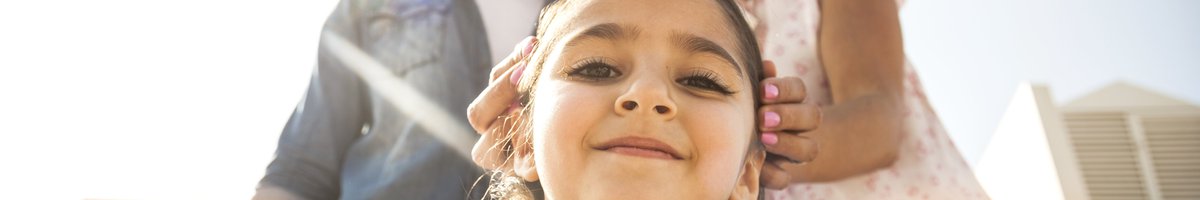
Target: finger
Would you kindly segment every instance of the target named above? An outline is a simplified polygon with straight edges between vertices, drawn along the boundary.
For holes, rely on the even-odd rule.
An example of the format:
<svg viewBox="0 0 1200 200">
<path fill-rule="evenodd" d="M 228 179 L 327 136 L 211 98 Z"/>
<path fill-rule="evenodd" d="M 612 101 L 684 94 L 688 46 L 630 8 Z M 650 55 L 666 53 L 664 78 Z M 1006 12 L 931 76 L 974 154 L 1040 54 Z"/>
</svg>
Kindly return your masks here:
<svg viewBox="0 0 1200 200">
<path fill-rule="evenodd" d="M 766 132 L 762 134 L 775 134 L 779 139 L 773 144 L 765 144 L 767 152 L 786 159 L 787 163 L 797 164 L 810 162 L 816 158 L 819 152 L 819 144 L 813 139 L 803 135 L 787 134 L 780 134 L 772 132 Z M 772 163 L 770 159 L 767 163 Z"/>
<path fill-rule="evenodd" d="M 815 129 L 819 126 L 822 120 L 822 113 L 820 107 L 813 103 L 791 103 L 787 104 L 783 104 L 765 105 L 760 108 L 759 113 L 759 117 L 761 117 L 760 131 L 767 132 L 803 132 Z"/>
<path fill-rule="evenodd" d="M 790 181 L 790 176 L 787 172 L 780 164 L 771 162 L 764 162 L 764 166 L 762 170 L 762 174 L 761 176 L 763 185 L 770 189 L 784 189 L 789 185 Z"/>
<path fill-rule="evenodd" d="M 505 72 L 518 63 L 520 59 L 519 51 L 512 51 L 509 55 L 502 59 L 496 65 L 492 67 L 489 80 L 490 81 L 494 80 L 498 78 Z"/>
<path fill-rule="evenodd" d="M 774 62 L 769 60 L 764 60 L 763 63 L 763 69 L 765 77 L 763 78 L 771 78 L 776 77 L 777 73 L 776 66 Z"/>
<path fill-rule="evenodd" d="M 763 100 L 765 104 L 784 103 L 797 103 L 804 102 L 807 97 L 805 85 L 800 77 L 776 77 L 774 78 L 767 78 L 762 81 L 761 84 L 764 88 Z"/>
<path fill-rule="evenodd" d="M 536 42 L 536 38 L 533 36 L 528 36 L 520 42 L 513 47 L 513 51 L 507 56 L 498 63 L 492 68 L 491 75 L 489 81 L 497 79 L 502 74 L 507 71 L 518 63 L 524 60 L 532 50 L 534 45 Z"/>
<path fill-rule="evenodd" d="M 467 110 L 468 120 L 472 127 L 478 133 L 485 133 L 487 130 L 501 114 L 508 111 L 516 99 L 518 94 L 517 93 L 515 83 L 508 78 L 494 79 L 473 101 L 469 106 Z M 501 76 L 506 77 L 512 76 L 518 70 L 523 70 L 524 67 L 520 66 L 508 70 Z"/>
<path fill-rule="evenodd" d="M 478 165 L 485 169 L 489 170 L 498 169 L 500 161 L 498 160 L 501 156 L 502 146 L 500 146 L 501 138 L 506 137 L 501 134 L 507 134 L 502 131 L 498 131 L 487 134 L 483 134 L 474 146 L 472 152 L 472 160 Z"/>
<path fill-rule="evenodd" d="M 514 152 L 507 152 L 512 149 L 512 145 L 521 145 L 514 142 L 513 134 L 521 132 L 518 128 L 523 126 L 519 125 L 523 113 L 519 112 L 513 112 L 504 114 L 489 126 L 487 132 L 481 132 L 481 137 L 474 146 L 472 152 L 472 159 L 478 165 L 489 170 L 501 168 L 508 164 L 506 155 Z"/>
</svg>

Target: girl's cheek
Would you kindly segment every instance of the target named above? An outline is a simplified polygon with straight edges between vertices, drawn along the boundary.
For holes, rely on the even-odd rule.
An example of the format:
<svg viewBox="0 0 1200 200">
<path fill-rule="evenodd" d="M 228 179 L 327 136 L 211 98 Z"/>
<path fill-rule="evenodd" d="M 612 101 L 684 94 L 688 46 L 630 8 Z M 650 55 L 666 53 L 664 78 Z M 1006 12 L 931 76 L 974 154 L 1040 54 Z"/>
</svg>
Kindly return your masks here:
<svg viewBox="0 0 1200 200">
<path fill-rule="evenodd" d="M 704 102 L 689 105 L 690 110 L 681 110 L 683 124 L 686 128 L 692 143 L 698 151 L 702 159 L 697 166 L 698 173 L 709 174 L 697 182 L 706 183 L 705 187 L 717 192 L 722 188 L 727 188 L 732 186 L 717 183 L 733 183 L 737 178 L 741 163 L 751 139 L 753 138 L 754 120 L 752 106 L 743 107 L 734 103 L 722 103 Z"/>
<path fill-rule="evenodd" d="M 565 81 L 557 81 L 547 81 L 541 84 L 533 98 L 533 105 L 536 105 L 534 119 L 535 124 L 541 124 L 558 126 L 559 125 L 567 125 L 562 128 L 587 128 L 581 125 L 593 124 L 610 109 L 612 108 L 612 102 L 606 101 L 607 98 L 602 87 L 589 86 L 578 83 L 572 83 Z"/>
<path fill-rule="evenodd" d="M 680 112 L 684 125 L 695 140 L 710 141 L 741 141 L 740 137 L 751 138 L 755 127 L 752 106 L 742 106 L 738 104 L 723 102 L 718 103 L 706 100 L 697 100 L 688 103 L 688 107 Z M 713 138 L 721 138 L 721 140 L 710 140 Z"/>
<path fill-rule="evenodd" d="M 582 144 L 588 132 L 611 111 L 613 103 L 606 101 L 606 93 L 603 87 L 592 86 L 564 81 L 555 80 L 540 83 L 533 100 L 534 110 L 533 120 L 534 132 L 536 138 L 543 139 L 535 142 L 550 145 L 576 145 L 574 146 L 557 146 L 548 148 L 561 149 L 583 149 L 577 145 Z"/>
<path fill-rule="evenodd" d="M 559 188 L 555 195 L 571 196 L 580 191 L 569 189 L 578 186 L 580 180 L 586 180 L 582 173 L 588 169 L 586 158 L 589 148 L 583 145 L 588 133 L 612 108 L 612 104 L 604 102 L 600 97 L 601 92 L 574 84 L 561 81 L 544 81 L 539 84 L 531 103 L 534 105 L 532 119 L 535 158 L 541 180 L 548 188 Z"/>
</svg>

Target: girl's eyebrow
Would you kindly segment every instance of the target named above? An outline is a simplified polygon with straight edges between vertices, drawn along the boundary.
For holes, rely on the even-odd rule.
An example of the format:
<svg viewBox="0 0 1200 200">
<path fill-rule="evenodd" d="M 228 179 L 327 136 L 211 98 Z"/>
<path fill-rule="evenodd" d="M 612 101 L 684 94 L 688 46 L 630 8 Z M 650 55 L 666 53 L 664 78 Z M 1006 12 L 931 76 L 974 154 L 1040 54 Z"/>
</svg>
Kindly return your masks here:
<svg viewBox="0 0 1200 200">
<path fill-rule="evenodd" d="M 708 53 L 717 55 L 726 61 L 737 73 L 739 77 L 744 77 L 742 70 L 740 70 L 733 58 L 726 50 L 710 40 L 693 34 L 677 32 L 673 32 L 671 35 L 672 43 L 678 47 L 684 49 L 693 54 L 700 53 Z"/>
<path fill-rule="evenodd" d="M 605 23 L 590 27 L 581 34 L 573 38 L 565 44 L 568 46 L 575 46 L 580 41 L 592 38 L 597 38 L 614 41 L 635 39 L 639 35 L 641 30 L 636 27 L 627 27 L 612 23 Z"/>
</svg>

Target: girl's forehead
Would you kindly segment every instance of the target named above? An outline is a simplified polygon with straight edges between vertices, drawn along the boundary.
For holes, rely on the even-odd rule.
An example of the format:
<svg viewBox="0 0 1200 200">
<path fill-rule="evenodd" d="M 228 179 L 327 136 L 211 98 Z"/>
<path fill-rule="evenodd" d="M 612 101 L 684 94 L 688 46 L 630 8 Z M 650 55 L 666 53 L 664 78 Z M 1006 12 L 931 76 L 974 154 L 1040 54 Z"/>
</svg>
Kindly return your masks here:
<svg viewBox="0 0 1200 200">
<path fill-rule="evenodd" d="M 571 18 L 571 24 L 589 24 L 612 23 L 635 25 L 647 29 L 675 29 L 679 31 L 714 32 L 729 32 L 729 25 L 721 7 L 715 0 L 582 0 L 577 2 L 573 1 L 561 11 L 568 13 L 575 13 L 575 15 L 565 15 Z"/>
<path fill-rule="evenodd" d="M 672 44 L 686 50 L 705 51 L 719 55 L 728 60 L 735 66 L 740 66 L 741 48 L 737 48 L 738 38 L 732 25 L 720 5 L 715 0 L 583 0 L 572 1 L 562 8 L 548 27 L 546 36 L 560 36 L 559 40 L 569 45 L 574 41 L 580 41 L 588 39 L 631 39 L 648 38 L 667 39 Z"/>
</svg>

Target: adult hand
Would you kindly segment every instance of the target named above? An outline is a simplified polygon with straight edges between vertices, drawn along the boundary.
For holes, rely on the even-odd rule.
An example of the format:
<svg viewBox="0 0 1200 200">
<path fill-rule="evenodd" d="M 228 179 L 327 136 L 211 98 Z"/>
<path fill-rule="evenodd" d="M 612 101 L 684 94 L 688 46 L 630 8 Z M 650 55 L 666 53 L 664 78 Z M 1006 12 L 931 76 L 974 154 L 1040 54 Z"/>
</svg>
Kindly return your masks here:
<svg viewBox="0 0 1200 200">
<path fill-rule="evenodd" d="M 806 100 L 807 95 L 804 84 L 799 77 L 777 77 L 774 63 L 770 61 L 764 61 L 764 70 L 766 77 L 762 82 L 763 92 L 763 105 L 759 110 L 759 116 L 762 122 L 760 128 L 762 141 L 768 153 L 767 159 L 763 167 L 762 180 L 767 188 L 780 189 L 787 187 L 792 182 L 792 178 L 785 167 L 792 167 L 787 165 L 797 165 L 812 161 L 817 156 L 818 144 L 815 140 L 804 135 L 817 127 L 821 122 L 822 115 L 819 107 L 816 103 Z"/>
<path fill-rule="evenodd" d="M 517 83 L 524 71 L 526 59 L 532 50 L 537 38 L 530 36 L 523 40 L 515 46 L 513 52 L 492 68 L 488 87 L 484 89 L 469 106 L 467 115 L 469 122 L 476 132 L 482 135 L 475 145 L 472 152 L 473 161 L 485 169 L 497 169 L 502 164 L 501 155 L 504 144 L 501 143 L 508 133 L 507 131 L 514 125 L 512 121 L 502 119 L 520 106 L 516 105 L 517 97 Z"/>
</svg>

